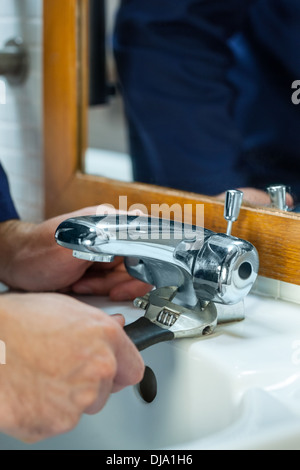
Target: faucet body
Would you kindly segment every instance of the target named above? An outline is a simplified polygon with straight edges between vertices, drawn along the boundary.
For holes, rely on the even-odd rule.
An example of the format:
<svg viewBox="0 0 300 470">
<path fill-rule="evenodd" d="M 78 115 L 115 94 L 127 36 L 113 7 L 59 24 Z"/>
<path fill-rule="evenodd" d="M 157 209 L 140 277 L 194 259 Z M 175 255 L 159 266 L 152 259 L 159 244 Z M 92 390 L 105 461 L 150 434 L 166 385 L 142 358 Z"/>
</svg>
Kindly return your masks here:
<svg viewBox="0 0 300 470">
<path fill-rule="evenodd" d="M 204 228 L 167 220 L 148 217 L 112 214 L 103 216 L 87 216 L 71 218 L 63 222 L 57 229 L 55 236 L 57 243 L 72 250 L 75 257 L 92 261 L 112 261 L 115 255 L 124 257 L 125 265 L 129 274 L 138 279 L 158 288 L 173 286 L 177 288 L 173 303 L 192 309 L 199 305 L 204 306 L 211 302 L 228 305 L 240 303 L 250 290 L 257 277 L 259 262 L 257 251 L 251 243 L 225 234 L 218 234 Z"/>
</svg>

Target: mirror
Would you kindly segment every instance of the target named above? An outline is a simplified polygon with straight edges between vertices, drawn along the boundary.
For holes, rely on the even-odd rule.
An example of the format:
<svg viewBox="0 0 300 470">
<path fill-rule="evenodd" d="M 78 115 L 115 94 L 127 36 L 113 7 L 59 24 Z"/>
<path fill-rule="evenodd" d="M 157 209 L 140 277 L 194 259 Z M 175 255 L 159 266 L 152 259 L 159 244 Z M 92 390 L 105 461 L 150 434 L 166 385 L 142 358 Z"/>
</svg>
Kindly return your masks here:
<svg viewBox="0 0 300 470">
<path fill-rule="evenodd" d="M 271 113 L 264 111 L 265 102 L 272 106 L 273 102 L 265 91 L 264 77 L 258 77 L 259 58 L 254 62 L 248 85 L 242 69 L 249 67 L 244 58 L 246 47 L 241 41 L 246 41 L 246 33 L 237 33 L 228 43 L 235 58 L 227 80 L 236 91 L 234 125 L 222 109 L 227 107 L 226 103 L 218 105 L 212 96 L 207 103 L 205 99 L 197 99 L 197 91 L 192 92 L 184 101 L 181 95 L 187 92 L 186 85 L 180 85 L 180 80 L 193 84 L 188 75 L 198 73 L 197 83 L 202 81 L 195 63 L 200 58 L 186 60 L 186 70 L 177 71 L 185 66 L 181 62 L 174 71 L 172 61 L 165 53 L 161 57 L 170 63 L 170 79 L 179 82 L 170 86 L 172 97 L 163 98 L 165 111 L 156 102 L 156 94 L 152 96 L 153 109 L 149 115 L 141 111 L 142 105 L 149 108 L 151 81 L 157 90 L 157 95 L 162 94 L 166 87 L 163 79 L 160 88 L 159 72 L 154 72 L 157 68 L 159 43 L 152 47 L 150 55 L 145 45 L 145 57 L 138 51 L 139 64 L 134 60 L 133 48 L 143 49 L 143 38 L 137 35 L 130 43 L 125 31 L 127 24 L 143 27 L 142 21 L 126 2 L 122 7 L 122 13 L 117 25 L 125 28 L 123 32 L 117 34 L 116 49 L 119 59 L 118 64 L 122 74 L 133 75 L 135 69 L 141 81 L 125 79 L 127 104 L 126 109 L 129 115 L 136 114 L 140 118 L 125 120 L 123 100 L 118 85 L 118 75 L 113 46 L 115 20 L 121 0 L 88 0 L 88 15 L 85 33 L 88 38 L 87 121 L 87 146 L 83 160 L 83 169 L 87 174 L 103 176 L 126 182 L 138 181 L 212 195 L 237 186 L 246 186 L 263 189 L 274 183 L 292 184 L 291 191 L 300 193 L 300 182 L 294 175 L 300 173 L 300 163 L 293 157 L 294 168 L 287 168 L 286 159 L 280 154 L 288 153 L 289 142 L 285 142 L 286 148 L 277 152 L 271 148 L 266 150 L 263 144 L 249 145 L 249 140 L 258 139 L 257 135 L 262 134 L 260 140 L 266 139 L 266 132 L 280 133 L 279 118 L 273 119 Z M 238 145 L 237 131 L 245 134 L 242 145 L 244 146 L 243 157 L 239 157 L 245 168 L 236 172 L 230 162 L 234 157 L 234 147 Z M 285 97 L 291 118 L 295 113 L 296 107 L 292 99 L 293 93 L 292 82 L 283 84 L 280 92 Z M 136 98 L 128 106 L 128 95 L 134 86 L 142 96 L 143 104 L 139 105 Z M 147 70 L 146 62 L 147 52 L 150 59 L 154 56 L 152 77 L 145 86 Z M 265 71 L 261 65 L 261 76 L 273 76 L 272 63 L 268 63 Z M 180 60 L 180 41 L 169 52 Z M 213 119 L 221 121 L 224 128 L 229 127 L 225 134 L 220 125 L 212 130 Z M 145 6 L 136 4 L 142 15 L 150 14 Z M 204 112 L 198 112 L 196 108 L 206 108 L 207 126 L 203 119 Z M 266 128 L 261 128 L 258 113 L 262 113 Z M 260 205 L 271 205 L 271 200 L 266 195 Z M 133 65 L 133 71 L 123 63 L 127 58 Z M 168 28 L 169 15 L 164 12 L 165 28 Z M 178 92 L 179 105 L 174 105 L 175 98 L 174 89 Z M 129 23 L 121 19 L 126 15 L 132 15 Z M 190 115 L 189 123 L 185 124 L 184 118 L 188 111 Z M 150 123 L 150 119 L 154 121 L 161 119 L 158 127 Z M 128 125 L 135 138 L 127 137 Z M 162 75 L 168 70 L 169 63 L 160 70 Z M 166 33 L 160 42 L 171 41 Z M 294 127 L 290 130 L 290 141 L 294 139 Z M 119 50 L 125 47 L 129 43 L 123 57 Z M 207 92 L 212 94 L 213 89 L 206 83 Z M 221 85 L 216 83 L 215 87 L 221 95 Z M 142 122 L 143 130 L 139 130 L 138 120 Z M 250 202 L 255 203 L 253 196 L 249 192 Z M 242 117 L 252 113 L 251 119 Z M 216 163 L 210 164 L 214 154 Z M 251 101 L 244 97 L 252 94 Z M 229 187 L 224 187 L 224 180 L 228 182 Z M 198 118 L 199 126 L 193 124 Z M 204 136 L 198 138 L 201 134 L 201 125 Z M 297 115 L 297 121 L 300 128 L 300 120 Z M 278 137 L 278 146 L 282 143 Z M 254 86 L 255 81 L 261 85 Z M 158 116 L 160 108 L 162 117 Z M 182 43 L 187 39 L 183 36 Z M 279 109 L 284 109 L 283 103 Z M 175 118 L 170 117 L 177 113 Z M 150 145 L 153 151 L 151 156 Z M 205 177 L 200 176 L 206 172 Z M 222 153 L 222 158 L 217 157 Z"/>
<path fill-rule="evenodd" d="M 83 161 L 83 168 L 87 174 L 103 176 L 122 181 L 133 182 L 133 174 L 132 163 L 127 143 L 127 134 L 123 103 L 122 97 L 116 85 L 118 81 L 112 43 L 113 39 L 114 21 L 119 5 L 119 0 L 89 0 L 88 31 L 89 66 L 88 93 L 89 98 L 87 116 L 87 147 Z"/>
<path fill-rule="evenodd" d="M 117 208 L 119 204 L 119 196 L 127 196 L 128 207 L 137 203 L 144 204 L 150 212 L 152 204 L 178 204 L 183 208 L 187 208 L 186 223 L 195 223 L 197 204 L 204 204 L 205 227 L 216 232 L 226 232 L 226 223 L 224 219 L 224 203 L 215 198 L 196 193 L 134 182 L 126 182 L 101 176 L 87 175 L 84 160 L 87 147 L 88 73 L 88 0 L 44 0 L 43 12 L 44 16 L 43 40 L 44 50 L 43 79 L 44 107 L 43 105 L 45 190 L 45 217 L 50 217 L 86 207 L 107 203 Z M 260 255 L 260 275 L 300 285 L 299 215 L 266 207 L 255 207 L 244 204 L 241 209 L 238 223 L 234 224 L 232 235 L 249 241 L 254 244 Z"/>
</svg>

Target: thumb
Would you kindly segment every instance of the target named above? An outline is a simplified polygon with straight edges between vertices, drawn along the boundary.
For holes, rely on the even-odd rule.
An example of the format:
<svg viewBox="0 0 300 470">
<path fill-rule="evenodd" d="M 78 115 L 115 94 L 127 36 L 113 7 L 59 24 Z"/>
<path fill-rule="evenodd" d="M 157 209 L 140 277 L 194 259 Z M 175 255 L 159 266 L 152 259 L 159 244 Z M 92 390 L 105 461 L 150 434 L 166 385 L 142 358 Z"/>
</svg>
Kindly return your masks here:
<svg viewBox="0 0 300 470">
<path fill-rule="evenodd" d="M 113 314 L 115 315 L 111 315 L 111 318 L 117 322 L 120 326 L 124 327 L 125 325 L 125 319 L 123 315 L 121 314 Z"/>
</svg>

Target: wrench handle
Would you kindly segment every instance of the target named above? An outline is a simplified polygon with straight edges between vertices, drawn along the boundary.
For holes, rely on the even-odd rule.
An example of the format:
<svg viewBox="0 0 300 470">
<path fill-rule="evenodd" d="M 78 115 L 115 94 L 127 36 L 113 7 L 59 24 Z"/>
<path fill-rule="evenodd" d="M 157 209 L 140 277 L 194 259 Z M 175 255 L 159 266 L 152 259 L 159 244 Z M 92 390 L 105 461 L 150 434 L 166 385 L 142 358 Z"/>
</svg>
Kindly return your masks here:
<svg viewBox="0 0 300 470">
<path fill-rule="evenodd" d="M 136 346 L 140 352 L 141 351 L 153 345 L 161 342 L 168 341 L 174 339 L 174 333 L 167 329 L 162 328 L 145 317 L 142 317 L 130 324 L 125 326 L 124 329 L 127 334 Z"/>
</svg>

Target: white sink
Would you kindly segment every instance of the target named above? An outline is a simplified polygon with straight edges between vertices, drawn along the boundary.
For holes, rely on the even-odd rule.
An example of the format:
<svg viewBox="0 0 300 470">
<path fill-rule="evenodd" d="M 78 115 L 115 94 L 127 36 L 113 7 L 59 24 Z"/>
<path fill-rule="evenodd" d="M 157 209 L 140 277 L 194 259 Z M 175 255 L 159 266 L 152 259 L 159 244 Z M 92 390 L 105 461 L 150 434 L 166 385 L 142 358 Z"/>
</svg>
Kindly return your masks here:
<svg viewBox="0 0 300 470">
<path fill-rule="evenodd" d="M 62 436 L 48 440 L 33 446 L 28 446 L 0 434 L 0 449 L 102 449 L 106 450 L 139 449 L 300 449 L 300 305 L 267 299 L 250 295 L 245 300 L 246 318 L 243 322 L 219 326 L 213 336 L 190 340 L 179 340 L 153 346 L 142 353 L 146 364 L 154 373 L 157 383 L 157 394 L 151 403 L 144 402 L 135 386 L 112 396 L 104 409 L 96 417 L 85 416 L 74 431 Z M 142 312 L 127 304 L 116 304 L 100 298 L 90 298 L 88 302 L 102 308 L 109 313 L 124 313 L 128 322 L 135 320 Z"/>
</svg>

